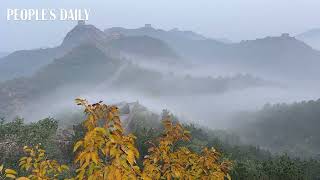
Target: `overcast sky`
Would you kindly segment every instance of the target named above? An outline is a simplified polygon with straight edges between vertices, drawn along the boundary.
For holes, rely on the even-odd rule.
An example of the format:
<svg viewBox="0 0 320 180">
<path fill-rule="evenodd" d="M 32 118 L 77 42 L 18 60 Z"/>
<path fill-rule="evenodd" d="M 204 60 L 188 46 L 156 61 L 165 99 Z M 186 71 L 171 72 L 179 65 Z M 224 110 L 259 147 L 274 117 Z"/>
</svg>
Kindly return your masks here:
<svg viewBox="0 0 320 180">
<path fill-rule="evenodd" d="M 1 17 L 0 18 L 0 51 L 12 51 L 22 49 L 29 49 L 43 47 L 54 46 L 60 44 L 65 35 L 77 22 L 65 22 L 53 21 L 47 22 L 24 22 L 6 21 L 6 14 L 7 8 L 86 8 L 91 9 L 91 13 L 89 23 L 95 25 L 101 29 L 116 26 L 134 28 L 142 26 L 146 23 L 152 24 L 155 28 L 159 28 L 168 30 L 177 27 L 183 30 L 192 30 L 213 38 L 226 38 L 236 41 L 247 39 L 254 39 L 264 37 L 270 35 L 279 35 L 285 31 L 293 35 L 310 29 L 320 27 L 320 0 L 67 0 L 54 1 L 52 0 L 30 0 L 26 1 L 16 0 L 2 0 L 0 6 Z"/>
</svg>

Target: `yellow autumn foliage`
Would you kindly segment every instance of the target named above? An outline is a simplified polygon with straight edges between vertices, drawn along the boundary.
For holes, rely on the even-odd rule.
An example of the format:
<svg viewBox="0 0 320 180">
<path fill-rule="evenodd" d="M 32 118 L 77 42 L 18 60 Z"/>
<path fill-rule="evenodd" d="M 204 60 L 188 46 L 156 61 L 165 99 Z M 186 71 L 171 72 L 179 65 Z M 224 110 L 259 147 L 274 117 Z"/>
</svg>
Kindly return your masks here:
<svg viewBox="0 0 320 180">
<path fill-rule="evenodd" d="M 174 150 L 173 145 L 180 140 L 189 141 L 190 137 L 189 132 L 185 131 L 182 126 L 178 122 L 175 126 L 170 120 L 168 116 L 163 122 L 165 128 L 164 132 L 163 137 L 160 138 L 158 146 L 154 145 L 147 151 L 151 154 L 146 156 L 144 162 L 144 170 L 142 174 L 142 178 L 147 180 L 158 179 L 212 179 L 223 180 L 226 178 L 231 179 L 228 173 L 231 163 L 227 161 L 219 163 L 220 155 L 214 148 L 210 149 L 204 148 L 201 155 L 191 152 L 187 147 L 181 147 L 175 151 Z"/>
<path fill-rule="evenodd" d="M 65 171 L 69 169 L 68 166 L 64 165 L 60 165 L 57 161 L 53 160 L 50 160 L 46 157 L 45 150 L 41 149 L 38 144 L 35 148 L 35 149 L 27 147 L 27 146 L 24 147 L 24 151 L 27 155 L 26 157 L 22 157 L 19 162 L 19 165 L 22 171 L 23 170 L 30 175 L 23 177 L 16 177 L 18 173 L 14 170 L 9 169 L 5 169 L 5 174 L 3 175 L 7 178 L 21 180 L 57 180 L 59 176 L 60 175 Z M 0 168 L 0 173 L 2 173 L 3 167 L 2 165 Z"/>
<path fill-rule="evenodd" d="M 113 179 L 117 180 L 126 179 L 138 179 L 141 173 L 139 168 L 136 163 L 136 159 L 139 157 L 139 153 L 134 144 L 135 137 L 131 134 L 125 136 L 120 120 L 118 108 L 115 106 L 108 106 L 101 103 L 90 105 L 86 100 L 76 99 L 77 104 L 85 107 L 85 112 L 88 118 L 84 121 L 84 125 L 87 131 L 84 138 L 76 143 L 74 147 L 74 151 L 78 152 L 75 162 L 78 166 L 76 179 Z"/>
<path fill-rule="evenodd" d="M 228 161 L 221 161 L 221 155 L 213 148 L 204 148 L 201 154 L 194 153 L 185 147 L 180 147 L 176 148 L 174 145 L 180 141 L 189 141 L 191 137 L 188 131 L 184 130 L 181 124 L 172 122 L 168 116 L 163 120 L 164 130 L 163 134 L 156 143 L 150 143 L 151 147 L 148 150 L 148 155 L 144 157 L 143 165 L 142 169 L 138 166 L 136 161 L 139 157 L 139 153 L 135 145 L 135 135 L 125 133 L 120 120 L 119 111 L 116 106 L 109 106 L 102 103 L 89 104 L 85 99 L 76 99 L 77 104 L 83 106 L 86 119 L 83 123 L 86 130 L 84 138 L 75 143 L 73 151 L 77 154 L 74 161 L 76 168 L 75 177 L 70 179 L 84 180 L 130 180 L 141 179 L 145 180 L 164 179 L 186 179 L 191 180 L 195 179 L 214 180 L 218 180 L 231 179 L 228 173 L 232 164 Z M 58 179 L 64 171 L 70 169 L 65 165 L 60 165 L 57 161 L 48 159 L 45 154 L 45 151 L 38 146 L 34 149 L 24 146 L 24 151 L 28 156 L 21 158 L 18 166 L 29 175 L 25 177 L 18 177 L 16 171 L 0 166 L 0 177 L 22 180 L 41 180 Z"/>
</svg>

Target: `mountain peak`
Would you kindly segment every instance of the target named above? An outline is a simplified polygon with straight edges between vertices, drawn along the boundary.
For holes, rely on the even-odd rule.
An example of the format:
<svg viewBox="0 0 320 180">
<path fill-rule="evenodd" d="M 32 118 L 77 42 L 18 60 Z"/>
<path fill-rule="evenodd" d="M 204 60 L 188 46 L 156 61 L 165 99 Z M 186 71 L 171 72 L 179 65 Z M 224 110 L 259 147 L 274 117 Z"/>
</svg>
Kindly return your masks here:
<svg viewBox="0 0 320 180">
<path fill-rule="evenodd" d="M 89 24 L 85 24 L 85 21 L 78 21 L 78 23 L 70 32 L 69 31 L 65 37 L 61 46 L 66 47 L 73 48 L 82 44 L 99 44 L 103 43 L 106 39 L 106 36 L 103 31 L 100 30 L 94 26 Z"/>
</svg>

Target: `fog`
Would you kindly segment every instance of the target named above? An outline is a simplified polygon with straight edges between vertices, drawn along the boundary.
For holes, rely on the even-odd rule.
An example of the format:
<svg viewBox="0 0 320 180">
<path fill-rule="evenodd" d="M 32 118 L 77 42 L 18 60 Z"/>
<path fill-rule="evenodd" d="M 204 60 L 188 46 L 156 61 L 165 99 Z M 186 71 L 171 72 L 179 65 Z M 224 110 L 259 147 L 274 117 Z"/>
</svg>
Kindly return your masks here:
<svg viewBox="0 0 320 180">
<path fill-rule="evenodd" d="M 68 117 L 60 117 L 61 114 L 65 115 L 66 112 L 74 112 L 81 109 L 74 104 L 74 99 L 78 97 L 86 98 L 89 102 L 94 103 L 101 100 L 108 104 L 116 104 L 122 102 L 137 102 L 146 107 L 151 111 L 160 114 L 163 109 L 167 109 L 174 114 L 179 117 L 180 120 L 201 125 L 215 129 L 224 129 L 231 128 L 233 123 L 232 118 L 236 113 L 244 111 L 253 111 L 261 109 L 266 103 L 291 103 L 306 100 L 317 99 L 318 95 L 317 92 L 310 92 L 277 88 L 256 88 L 243 90 L 235 92 L 231 92 L 218 95 L 203 95 L 181 96 L 170 96 L 158 97 L 146 96 L 141 93 L 134 93 L 129 91 L 125 92 L 116 92 L 111 90 L 107 90 L 102 92 L 88 92 L 75 96 L 71 93 L 68 94 L 65 87 L 54 94 L 50 94 L 43 98 L 30 102 L 23 111 L 19 115 L 24 118 L 29 122 L 49 117 L 53 117 L 63 122 L 63 121 L 68 119 Z"/>
<path fill-rule="evenodd" d="M 81 108 L 76 106 L 74 99 L 79 97 L 87 99 L 91 103 L 102 101 L 108 104 L 117 104 L 123 102 L 137 102 L 152 112 L 160 114 L 163 109 L 167 109 L 179 118 L 181 121 L 196 124 L 214 129 L 229 129 L 234 127 L 236 119 L 235 116 L 240 112 L 249 111 L 253 112 L 259 110 L 266 104 L 291 103 L 318 99 L 318 94 L 320 87 L 314 83 L 307 83 L 295 82 L 281 78 L 277 81 L 275 77 L 270 78 L 272 83 L 266 85 L 255 87 L 249 87 L 241 89 L 233 89 L 219 93 L 211 93 L 171 94 L 153 94 L 147 89 L 143 90 L 128 86 L 124 88 L 115 88 L 113 84 L 130 64 L 120 66 L 118 71 L 105 81 L 103 81 L 93 86 L 88 84 L 72 84 L 58 88 L 49 94 L 45 94 L 35 100 L 30 101 L 24 106 L 23 110 L 16 114 L 24 118 L 27 122 L 31 122 L 48 117 L 52 117 L 57 119 L 63 123 L 69 124 L 68 120 L 72 115 L 80 112 Z M 201 78 L 214 77 L 231 77 L 239 73 L 235 68 L 229 68 L 225 67 L 196 65 L 189 63 L 178 65 L 171 65 L 158 59 L 152 63 L 141 58 L 132 57 L 125 60 L 139 67 L 160 73 L 165 76 L 172 75 L 170 72 L 174 72 L 174 77 L 183 77 L 188 76 Z M 162 87 L 165 89 L 174 89 L 174 87 Z M 264 76 L 263 79 L 268 80 L 268 76 Z"/>
</svg>

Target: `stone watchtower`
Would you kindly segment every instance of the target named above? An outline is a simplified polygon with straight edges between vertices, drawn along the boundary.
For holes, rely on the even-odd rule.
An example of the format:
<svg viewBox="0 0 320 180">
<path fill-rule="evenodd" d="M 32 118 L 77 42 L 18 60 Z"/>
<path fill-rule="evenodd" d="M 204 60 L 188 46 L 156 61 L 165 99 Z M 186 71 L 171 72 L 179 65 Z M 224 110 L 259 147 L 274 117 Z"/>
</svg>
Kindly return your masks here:
<svg viewBox="0 0 320 180">
<path fill-rule="evenodd" d="M 152 28 L 152 25 L 150 24 L 145 24 L 145 28 Z"/>
<path fill-rule="evenodd" d="M 78 25 L 85 25 L 85 20 L 79 20 L 78 23 Z"/>
</svg>

